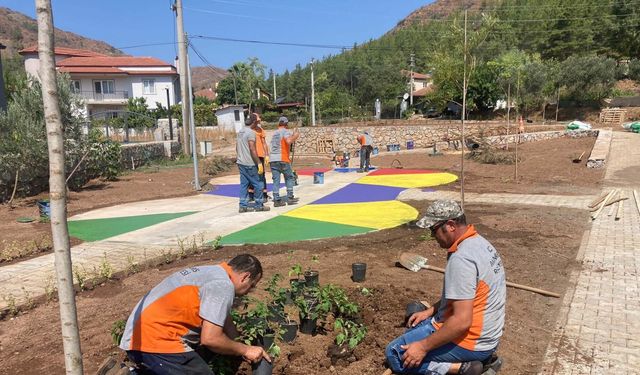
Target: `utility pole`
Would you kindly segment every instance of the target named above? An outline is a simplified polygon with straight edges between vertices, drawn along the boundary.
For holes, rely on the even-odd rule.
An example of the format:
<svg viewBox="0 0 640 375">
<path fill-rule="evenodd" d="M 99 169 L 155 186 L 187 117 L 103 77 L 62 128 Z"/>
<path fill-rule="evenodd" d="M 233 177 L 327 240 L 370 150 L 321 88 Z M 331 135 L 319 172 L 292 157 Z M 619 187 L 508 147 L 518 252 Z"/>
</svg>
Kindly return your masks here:
<svg viewBox="0 0 640 375">
<path fill-rule="evenodd" d="M 188 90 L 188 76 L 187 47 L 184 30 L 183 19 L 183 11 L 182 0 L 175 0 L 173 8 L 176 13 L 177 34 L 179 49 L 179 69 L 182 103 L 182 138 L 183 152 L 187 157 L 190 153 L 189 146 L 189 138 L 190 118 L 189 113 L 191 105 L 191 94 Z"/>
<path fill-rule="evenodd" d="M 194 174 L 194 189 L 198 191 L 202 190 L 199 180 L 199 174 L 198 161 L 195 125 L 194 116 L 194 110 L 193 105 L 190 105 L 190 114 L 189 112 L 191 139 L 191 148 L 193 160 Z M 188 73 L 188 86 L 189 98 L 191 99 L 192 86 L 191 73 L 190 63 L 191 62 L 187 61 Z M 188 44 L 188 37 L 185 33 L 185 38 Z"/>
<path fill-rule="evenodd" d="M 465 139 L 465 129 L 466 107 L 467 85 L 467 75 L 466 77 L 467 69 L 467 10 L 465 10 L 464 19 L 464 46 L 463 77 L 463 103 L 462 107 L 461 128 L 461 147 L 462 151 L 461 156 L 461 206 L 463 210 L 465 201 L 464 188 L 465 176 L 464 171 Z"/>
<path fill-rule="evenodd" d="M 237 85 L 236 84 L 236 73 L 235 66 L 232 68 L 233 70 L 232 74 L 233 76 L 234 89 L 235 105 L 238 105 Z"/>
<path fill-rule="evenodd" d="M 7 111 L 7 101 L 5 92 L 4 77 L 3 78 L 2 59 L 1 52 L 6 48 L 1 42 L 0 45 L 0 111 Z"/>
<path fill-rule="evenodd" d="M 173 130 L 171 112 L 171 106 L 170 99 L 169 88 L 165 88 L 166 92 L 167 104 L 167 112 L 168 116 L 169 130 L 170 140 L 173 140 Z"/>
<path fill-rule="evenodd" d="M 277 100 L 277 92 L 276 81 L 276 77 L 272 69 L 271 68 L 271 73 L 273 80 L 273 100 L 275 104 Z"/>
<path fill-rule="evenodd" d="M 415 54 L 411 52 L 410 59 L 410 90 L 409 88 L 410 94 L 410 105 L 412 106 L 413 105 L 413 101 L 414 81 L 414 76 L 415 58 Z"/>
<path fill-rule="evenodd" d="M 316 126 L 315 107 L 315 99 L 314 78 L 314 60 L 312 57 L 311 64 L 311 108 L 312 126 Z"/>
</svg>

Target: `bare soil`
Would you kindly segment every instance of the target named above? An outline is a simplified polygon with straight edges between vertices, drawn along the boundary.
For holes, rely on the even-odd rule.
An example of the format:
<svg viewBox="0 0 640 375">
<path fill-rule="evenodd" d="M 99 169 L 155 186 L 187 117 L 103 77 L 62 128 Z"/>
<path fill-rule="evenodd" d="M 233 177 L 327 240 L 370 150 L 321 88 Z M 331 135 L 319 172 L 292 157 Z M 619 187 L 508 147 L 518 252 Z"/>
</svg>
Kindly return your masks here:
<svg viewBox="0 0 640 375">
<path fill-rule="evenodd" d="M 298 263 L 320 270 L 320 284 L 331 283 L 344 286 L 363 307 L 364 321 L 370 330 L 367 337 L 350 357 L 333 364 L 327 352 L 335 337 L 329 324 L 326 333 L 313 337 L 300 335 L 294 344 L 282 346 L 282 355 L 277 362 L 275 374 L 374 374 L 382 372 L 384 348 L 389 341 L 403 332 L 402 321 L 406 304 L 412 300 L 438 300 L 443 276 L 426 270 L 416 274 L 394 265 L 403 250 L 424 254 L 435 266 L 444 266 L 446 253 L 433 241 L 423 240 L 424 231 L 405 226 L 361 236 L 277 245 L 229 247 L 142 272 L 119 280 L 112 280 L 93 290 L 79 294 L 77 299 L 85 367 L 92 374 L 104 358 L 110 354 L 121 355 L 111 342 L 110 327 L 117 319 L 125 319 L 137 301 L 154 285 L 173 272 L 194 264 L 216 263 L 239 253 L 249 252 L 259 257 L 265 269 L 265 279 L 277 272 L 286 275 L 291 265 Z M 470 222 L 475 223 L 479 231 L 494 244 L 502 255 L 509 280 L 561 293 L 565 291 L 569 274 L 576 265 L 574 261 L 587 220 L 585 212 L 565 209 L 481 205 L 467 207 Z M 0 323 L 0 369 L 5 373 L 38 374 L 63 372 L 63 360 L 59 328 L 57 303 L 51 302 Z M 507 374 L 532 374 L 537 372 L 552 331 L 561 300 L 509 288 L 505 333 L 498 353 L 507 360 L 503 372 Z M 367 280 L 360 285 L 350 281 L 350 264 L 357 261 L 368 262 Z M 424 210 L 428 202 L 411 202 L 417 209 Z M 363 296 L 360 291 L 363 286 L 372 291 L 372 296 Z M 264 281 L 259 284 L 259 290 L 266 286 Z M 315 254 L 319 258 L 316 263 L 312 259 Z M 261 289 L 256 295 L 265 296 Z"/>
<path fill-rule="evenodd" d="M 515 179 L 515 164 L 483 164 L 467 158 L 464 159 L 465 177 L 465 191 L 483 193 L 489 192 L 500 193 L 579 195 L 597 194 L 601 189 L 601 182 L 604 175 L 604 169 L 587 169 L 586 163 L 596 138 L 580 138 L 576 139 L 562 138 L 522 144 L 518 145 L 518 180 Z M 462 161 L 460 153 L 446 153 L 440 156 L 431 156 L 427 154 L 433 150 L 419 150 L 409 153 L 384 153 L 372 159 L 372 164 L 382 167 L 390 167 L 395 159 L 399 160 L 404 168 L 423 168 L 441 170 L 460 175 Z M 453 184 L 437 188 L 447 190 L 460 190 L 460 180 Z M 573 163 L 573 159 L 578 158 L 583 151 L 585 153 L 580 163 Z M 512 144 L 508 151 L 500 151 L 511 154 L 516 154 Z"/>
<path fill-rule="evenodd" d="M 343 286 L 363 306 L 364 320 L 370 330 L 367 337 L 351 356 L 332 364 L 327 351 L 336 336 L 330 325 L 326 325 L 327 331 L 314 337 L 300 335 L 294 344 L 284 346 L 274 372 L 280 374 L 374 374 L 382 372 L 384 346 L 393 338 L 404 331 L 401 325 L 406 304 L 413 300 L 436 301 L 441 289 L 442 275 L 427 271 L 413 273 L 394 266 L 402 251 L 417 252 L 427 257 L 436 267 L 445 265 L 445 253 L 435 242 L 423 239 L 424 231 L 403 226 L 370 234 L 343 238 L 274 245 L 253 245 L 223 248 L 107 282 L 93 290 L 79 293 L 77 298 L 85 369 L 92 374 L 107 355 L 122 355 L 111 341 L 109 330 L 116 320 L 125 319 L 137 301 L 154 285 L 170 274 L 187 266 L 220 262 L 240 253 L 249 252 L 259 257 L 265 267 L 265 279 L 277 272 L 286 275 L 290 266 L 297 263 L 319 269 L 321 284 L 332 283 Z M 574 260 L 587 222 L 586 211 L 552 208 L 467 204 L 468 219 L 501 253 L 509 280 L 563 294 L 567 287 L 569 274 L 577 265 Z M 589 154 L 594 139 L 561 139 L 520 145 L 519 150 L 523 159 L 519 166 L 520 180 L 512 180 L 513 165 L 487 165 L 465 160 L 467 191 L 555 194 L 586 194 L 598 192 L 603 172 L 572 163 L 570 159 L 584 151 Z M 0 373 L 22 374 L 64 373 L 57 302 L 50 302 L 0 322 Z M 562 300 L 513 289 L 508 290 L 507 321 L 499 352 L 506 362 L 503 374 L 537 374 Z M 87 189 L 70 195 L 69 214 L 120 203 L 194 194 L 191 187 L 191 168 L 183 167 L 147 172 L 135 171 L 114 182 L 94 181 Z M 17 224 L 14 219 L 21 216 L 36 216 L 35 198 L 18 201 L 15 209 L 0 206 L 0 241 L 30 241 L 49 232 L 49 224 Z M 398 155 L 382 155 L 373 159 L 375 165 L 389 167 L 394 159 L 399 159 L 405 168 L 443 169 L 457 174 L 459 170 L 460 155 L 429 156 L 422 150 Z M 350 264 L 357 261 L 368 262 L 367 280 L 360 285 L 350 281 Z M 329 159 L 308 159 L 296 161 L 298 168 L 331 166 Z M 429 202 L 409 202 L 422 212 Z M 264 280 L 255 294 L 265 297 Z M 372 296 L 361 295 L 362 286 L 372 291 Z M 246 365 L 238 373 L 248 373 Z M 446 189 L 457 189 L 458 185 L 450 185 Z M 316 254 L 319 262 L 311 261 Z"/>
</svg>

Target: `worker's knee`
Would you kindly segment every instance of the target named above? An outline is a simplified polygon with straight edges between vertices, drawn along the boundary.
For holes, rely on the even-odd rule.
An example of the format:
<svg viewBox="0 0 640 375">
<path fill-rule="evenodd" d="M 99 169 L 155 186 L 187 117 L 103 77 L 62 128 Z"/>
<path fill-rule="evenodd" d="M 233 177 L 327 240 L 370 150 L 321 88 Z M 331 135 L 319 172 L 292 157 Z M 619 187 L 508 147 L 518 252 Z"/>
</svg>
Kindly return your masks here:
<svg viewBox="0 0 640 375">
<path fill-rule="evenodd" d="M 395 373 L 400 373 L 402 370 L 402 349 L 399 347 L 403 344 L 398 337 L 386 346 L 385 352 L 385 356 L 387 364 L 391 370 Z"/>
</svg>

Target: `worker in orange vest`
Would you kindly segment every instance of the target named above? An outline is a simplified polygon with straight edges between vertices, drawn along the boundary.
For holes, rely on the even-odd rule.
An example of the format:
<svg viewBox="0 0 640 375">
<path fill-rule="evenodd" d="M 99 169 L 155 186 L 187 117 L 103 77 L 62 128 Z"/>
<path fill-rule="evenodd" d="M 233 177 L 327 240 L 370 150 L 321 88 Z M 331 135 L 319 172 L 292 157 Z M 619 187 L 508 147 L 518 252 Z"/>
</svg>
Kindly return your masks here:
<svg viewBox="0 0 640 375">
<path fill-rule="evenodd" d="M 262 165 L 264 171 L 266 172 L 266 168 L 269 163 L 269 149 L 268 145 L 266 141 L 266 131 L 262 128 L 260 119 L 258 116 L 258 125 L 254 131 L 256 135 L 256 148 L 257 154 Z M 263 182 L 263 188 L 262 192 L 263 196 L 263 200 L 266 202 L 270 198 L 268 194 L 266 178 L 266 173 L 264 173 L 260 176 Z M 249 193 L 249 197 L 250 201 L 254 200 L 255 193 L 254 191 L 254 187 L 250 185 L 248 189 Z"/>
<path fill-rule="evenodd" d="M 368 172 L 370 168 L 370 156 L 373 149 L 372 142 L 373 144 L 373 139 L 367 130 L 365 130 L 356 138 L 361 147 L 360 150 L 360 167 L 357 173 Z"/>
</svg>

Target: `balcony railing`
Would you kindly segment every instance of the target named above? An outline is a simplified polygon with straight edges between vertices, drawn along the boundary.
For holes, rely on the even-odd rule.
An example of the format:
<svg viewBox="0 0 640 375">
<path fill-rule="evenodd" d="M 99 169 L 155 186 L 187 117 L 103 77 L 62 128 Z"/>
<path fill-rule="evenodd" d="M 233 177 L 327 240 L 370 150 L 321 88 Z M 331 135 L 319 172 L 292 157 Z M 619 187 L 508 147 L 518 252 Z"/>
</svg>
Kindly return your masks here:
<svg viewBox="0 0 640 375">
<path fill-rule="evenodd" d="M 129 98 L 128 91 L 115 91 L 112 93 L 98 93 L 90 91 L 82 91 L 77 93 L 81 97 L 88 100 L 101 101 L 127 100 Z"/>
</svg>

